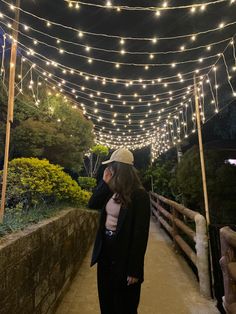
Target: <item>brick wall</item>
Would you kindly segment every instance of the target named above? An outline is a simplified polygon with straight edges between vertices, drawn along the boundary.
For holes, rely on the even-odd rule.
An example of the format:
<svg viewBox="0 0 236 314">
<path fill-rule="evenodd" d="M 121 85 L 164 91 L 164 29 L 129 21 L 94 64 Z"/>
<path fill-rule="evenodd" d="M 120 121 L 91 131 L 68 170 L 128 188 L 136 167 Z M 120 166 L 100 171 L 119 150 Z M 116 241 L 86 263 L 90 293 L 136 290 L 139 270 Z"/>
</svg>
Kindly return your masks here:
<svg viewBox="0 0 236 314">
<path fill-rule="evenodd" d="M 87 251 L 94 239 L 98 223 L 98 215 L 96 212 L 76 209 L 68 209 L 61 212 L 56 216 L 39 223 L 39 224 L 28 227 L 23 231 L 12 234 L 0 239 L 0 314 L 34 314 L 53 313 L 56 306 L 66 290 L 71 280 L 77 272 L 84 257 Z"/>
</svg>

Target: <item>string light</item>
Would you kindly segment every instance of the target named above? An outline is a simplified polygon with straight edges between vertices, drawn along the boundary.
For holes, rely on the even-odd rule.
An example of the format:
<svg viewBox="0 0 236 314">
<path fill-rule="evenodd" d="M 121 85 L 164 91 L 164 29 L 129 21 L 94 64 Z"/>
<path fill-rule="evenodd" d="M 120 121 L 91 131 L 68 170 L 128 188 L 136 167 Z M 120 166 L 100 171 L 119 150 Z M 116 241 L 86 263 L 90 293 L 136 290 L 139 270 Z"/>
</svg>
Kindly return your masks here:
<svg viewBox="0 0 236 314">
<path fill-rule="evenodd" d="M 167 1 L 164 1 L 160 7 L 156 7 L 150 6 L 141 7 L 131 6 L 133 7 L 127 6 L 121 6 L 113 5 L 111 1 L 107 1 L 105 5 L 88 2 L 86 2 L 75 0 L 77 1 L 70 0 L 66 0 L 64 1 L 68 2 L 70 7 L 74 7 L 72 6 L 78 4 L 86 6 L 102 8 L 109 8 L 118 9 L 124 11 L 150 11 L 163 10 L 161 11 L 173 10 L 188 9 L 194 7 L 195 9 L 200 8 L 202 11 L 202 8 L 203 4 L 199 3 L 197 3 L 190 5 L 170 6 Z M 213 1 L 204 3 L 205 8 L 207 6 L 215 5 L 229 1 L 227 0 L 219 0 L 217 1 Z M 231 0 L 231 3 L 234 3 L 234 0 Z"/>
<path fill-rule="evenodd" d="M 72 90 L 72 94 L 73 93 L 76 91 Z M 106 111 L 101 111 L 104 112 Z M 137 114 L 136 113 L 136 115 L 137 115 Z M 141 115 L 142 115 L 142 114 L 141 113 Z"/>
<path fill-rule="evenodd" d="M 147 41 L 153 41 L 153 38 L 141 37 L 122 37 L 115 35 L 100 33 L 96 33 L 83 31 L 83 33 L 80 30 L 79 35 L 81 32 L 82 37 L 84 33 L 85 34 L 93 36 L 103 37 L 110 38 L 110 39 L 115 38 L 121 40 L 121 38 L 125 40 Z M 218 26 L 218 27 L 211 29 L 200 31 L 194 34 L 183 34 L 175 36 L 163 37 L 158 37 L 158 40 L 174 40 L 180 38 L 187 38 L 189 37 L 206 34 L 217 31 L 218 30 L 222 28 Z M 26 14 L 39 20 L 43 21 L 47 23 L 48 22 L 52 25 L 64 28 L 70 30 L 74 31 L 78 34 L 78 30 L 70 26 L 68 26 L 58 23 L 51 21 L 46 20 L 46 19 L 31 13 L 21 8 L 19 8 L 19 10 Z M 229 27 L 236 24 L 236 21 L 226 24 L 224 24 L 224 28 Z M 8 3 L 4 0 L 0 0 L 4 3 L 8 5 Z M 217 2 L 222 1 L 229 1 L 227 0 L 220 0 Z M 200 7 L 203 4 L 199 4 Z"/>
<path fill-rule="evenodd" d="M 89 50 L 91 49 L 86 46 L 86 49 Z M 29 37 L 27 35 L 23 34 L 23 35 Z M 50 45 L 49 46 L 53 47 L 55 46 Z M 78 56 L 80 55 L 76 54 L 74 55 L 78 55 Z M 29 38 L 31 38 L 30 35 Z M 70 53 L 69 51 L 68 53 Z M 58 40 L 57 41 L 58 43 Z M 43 44 L 44 44 L 44 43 L 43 42 Z M 182 47 L 182 49 L 183 49 L 183 48 Z M 193 47 L 193 49 L 194 49 L 194 48 Z"/>
<path fill-rule="evenodd" d="M 176 65 L 188 63 L 193 63 L 198 61 L 198 59 L 196 59 L 181 61 L 173 63 L 174 62 L 168 63 L 152 63 L 148 65 L 143 63 L 138 64 L 136 63 L 129 63 L 121 62 L 117 63 L 114 61 L 105 60 L 103 59 L 94 58 L 92 59 L 98 62 L 102 62 L 112 64 L 114 64 L 116 68 L 120 68 L 121 65 L 129 66 L 144 67 L 146 71 L 147 69 L 148 71 L 149 67 L 168 66 L 175 67 Z M 91 64 L 91 58 L 88 57 L 83 55 L 77 54 L 72 53 L 67 51 L 64 51 L 64 52 L 75 55 L 79 57 L 87 59 L 89 63 L 90 62 Z M 218 55 L 216 54 L 214 55 L 213 55 L 202 58 L 202 60 L 211 59 L 209 58 L 214 58 Z M 55 46 L 47 44 L 43 42 L 40 42 L 43 44 L 53 48 L 57 49 Z M 120 54 L 125 54 L 125 50 L 121 50 Z M 155 38 L 153 38 L 153 41 L 155 42 L 158 40 Z M 192 38 L 192 40 L 195 40 L 195 38 Z"/>
</svg>

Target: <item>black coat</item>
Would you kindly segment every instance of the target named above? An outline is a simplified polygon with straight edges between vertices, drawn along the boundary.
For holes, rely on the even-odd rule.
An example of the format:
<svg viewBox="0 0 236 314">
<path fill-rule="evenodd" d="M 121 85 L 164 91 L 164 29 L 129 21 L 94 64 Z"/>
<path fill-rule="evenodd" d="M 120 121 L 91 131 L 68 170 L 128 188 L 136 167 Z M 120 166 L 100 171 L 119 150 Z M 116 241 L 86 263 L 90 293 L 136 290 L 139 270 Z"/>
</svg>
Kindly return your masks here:
<svg viewBox="0 0 236 314">
<path fill-rule="evenodd" d="M 150 201 L 148 193 L 143 189 L 139 189 L 132 194 L 130 207 L 122 207 L 119 214 L 116 232 L 115 251 L 115 263 L 114 268 L 117 278 L 127 278 L 127 276 L 138 278 L 141 283 L 143 281 L 144 255 L 145 255 L 149 232 L 150 214 Z M 89 207 L 92 209 L 100 209 L 101 213 L 100 222 L 94 246 L 91 264 L 91 266 L 98 262 L 99 256 L 101 252 L 103 236 L 105 227 L 106 217 L 106 212 L 105 208 L 108 201 L 113 194 L 106 183 L 102 180 L 95 190 L 89 202 Z"/>
</svg>

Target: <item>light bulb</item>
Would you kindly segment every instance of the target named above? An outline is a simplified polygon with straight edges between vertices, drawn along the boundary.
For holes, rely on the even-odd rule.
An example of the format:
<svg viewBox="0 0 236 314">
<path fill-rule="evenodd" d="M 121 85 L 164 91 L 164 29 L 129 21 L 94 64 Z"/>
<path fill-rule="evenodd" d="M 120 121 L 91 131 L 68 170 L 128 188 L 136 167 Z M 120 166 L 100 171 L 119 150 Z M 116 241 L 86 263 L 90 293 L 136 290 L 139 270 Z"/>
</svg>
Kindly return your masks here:
<svg viewBox="0 0 236 314">
<path fill-rule="evenodd" d="M 152 41 L 154 44 L 157 43 L 157 38 L 155 36 L 152 40 Z"/>
</svg>

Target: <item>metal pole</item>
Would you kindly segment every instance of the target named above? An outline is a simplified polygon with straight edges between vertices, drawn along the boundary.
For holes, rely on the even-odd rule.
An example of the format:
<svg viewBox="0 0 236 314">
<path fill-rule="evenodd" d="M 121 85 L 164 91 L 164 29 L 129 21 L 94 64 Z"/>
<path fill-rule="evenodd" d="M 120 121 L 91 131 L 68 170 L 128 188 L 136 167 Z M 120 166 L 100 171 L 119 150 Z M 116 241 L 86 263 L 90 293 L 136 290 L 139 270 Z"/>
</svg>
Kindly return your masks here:
<svg viewBox="0 0 236 314">
<path fill-rule="evenodd" d="M 203 145 L 202 138 L 201 123 L 199 106 L 199 102 L 198 93 L 197 89 L 196 76 L 194 76 L 194 80 L 195 100 L 196 115 L 197 123 L 198 136 L 199 144 L 200 158 L 201 164 L 202 180 L 204 196 L 205 209 L 207 225 L 209 226 L 210 222 L 209 208 L 208 197 L 207 187 L 206 176 L 205 164 L 204 155 Z"/>
<path fill-rule="evenodd" d="M 11 129 L 11 125 L 13 122 L 14 108 L 15 86 L 16 61 L 17 57 L 17 52 L 18 30 L 19 26 L 20 8 L 19 10 L 20 4 L 20 0 L 16 0 L 15 13 L 15 19 L 13 25 L 12 41 L 11 48 L 10 70 L 9 71 L 9 84 L 8 107 L 7 117 L 6 130 L 5 151 L 4 162 L 3 175 L 2 186 L 1 203 L 0 214 L 0 223 L 2 223 L 4 214 L 5 206 L 6 193 L 7 181 L 8 166 L 9 156 L 10 134 Z"/>
</svg>

